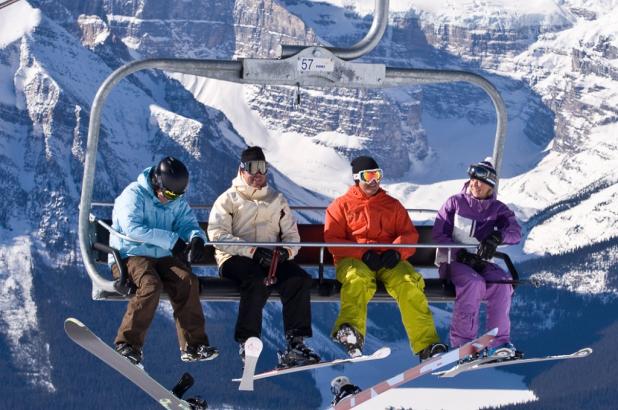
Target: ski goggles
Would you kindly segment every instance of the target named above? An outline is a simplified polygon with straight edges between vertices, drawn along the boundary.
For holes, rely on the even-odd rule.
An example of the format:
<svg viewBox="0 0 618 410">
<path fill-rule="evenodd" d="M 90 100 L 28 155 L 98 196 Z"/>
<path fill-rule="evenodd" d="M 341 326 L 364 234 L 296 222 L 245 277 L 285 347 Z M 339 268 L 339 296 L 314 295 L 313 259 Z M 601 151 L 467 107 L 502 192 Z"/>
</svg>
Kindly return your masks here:
<svg viewBox="0 0 618 410">
<path fill-rule="evenodd" d="M 468 174 L 470 178 L 479 180 L 486 183 L 491 186 L 494 187 L 496 183 L 496 175 L 494 171 L 488 168 L 481 165 L 470 165 L 468 169 Z"/>
<path fill-rule="evenodd" d="M 184 195 L 184 193 L 179 194 L 165 189 L 162 189 L 161 191 L 164 197 L 169 200 L 172 201 L 178 199 Z"/>
<path fill-rule="evenodd" d="M 262 160 L 250 160 L 252 161 L 241 162 L 240 168 L 252 175 L 256 175 L 258 172 L 264 175 L 266 174 L 268 169 L 266 161 Z"/>
<path fill-rule="evenodd" d="M 383 177 L 383 173 L 382 169 L 378 168 L 377 169 L 365 170 L 361 171 L 358 173 L 353 175 L 355 181 L 362 181 L 366 183 L 371 183 L 369 182 L 375 181 L 379 183 Z"/>
</svg>

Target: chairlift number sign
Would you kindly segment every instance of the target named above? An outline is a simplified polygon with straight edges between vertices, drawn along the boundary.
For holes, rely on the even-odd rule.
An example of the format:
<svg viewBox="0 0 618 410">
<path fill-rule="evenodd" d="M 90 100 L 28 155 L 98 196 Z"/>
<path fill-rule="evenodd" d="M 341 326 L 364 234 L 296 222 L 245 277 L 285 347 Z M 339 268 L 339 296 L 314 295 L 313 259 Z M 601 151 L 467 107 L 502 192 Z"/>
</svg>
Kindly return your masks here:
<svg viewBox="0 0 618 410">
<path fill-rule="evenodd" d="M 303 57 L 298 60 L 297 70 L 301 73 L 312 72 L 330 72 L 334 71 L 334 63 L 331 59 L 327 58 L 313 58 Z"/>
</svg>

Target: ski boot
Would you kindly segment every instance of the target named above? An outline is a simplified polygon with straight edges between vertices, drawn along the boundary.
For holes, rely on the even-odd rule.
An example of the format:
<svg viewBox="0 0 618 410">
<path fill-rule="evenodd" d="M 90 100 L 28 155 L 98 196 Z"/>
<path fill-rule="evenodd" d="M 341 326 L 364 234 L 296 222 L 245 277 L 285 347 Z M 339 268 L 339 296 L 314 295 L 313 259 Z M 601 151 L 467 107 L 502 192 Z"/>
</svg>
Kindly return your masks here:
<svg viewBox="0 0 618 410">
<path fill-rule="evenodd" d="M 421 362 L 431 358 L 448 351 L 448 346 L 442 343 L 433 343 L 428 346 L 422 350 L 418 353 L 419 361 Z"/>
<path fill-rule="evenodd" d="M 192 346 L 187 346 L 186 350 L 181 352 L 181 360 L 185 362 L 203 361 L 215 359 L 219 354 L 218 349 L 214 347 L 203 344 L 200 344 Z"/>
<path fill-rule="evenodd" d="M 513 344 L 509 342 L 493 347 L 486 348 L 486 357 L 493 357 L 502 360 L 506 359 L 510 360 L 523 358 L 523 352 L 517 350 Z"/>
<path fill-rule="evenodd" d="M 278 368 L 280 369 L 313 364 L 320 362 L 320 356 L 307 346 L 304 343 L 302 336 L 293 336 L 289 335 L 286 336 L 287 344 L 287 349 L 283 352 L 277 352 L 278 360 Z"/>
<path fill-rule="evenodd" d="M 349 356 L 353 358 L 357 357 L 362 356 L 362 350 L 364 343 L 364 337 L 355 329 L 347 323 L 346 324 L 342 324 L 336 333 L 334 338 L 338 343 L 342 344 Z"/>
<path fill-rule="evenodd" d="M 133 346 L 127 343 L 120 343 L 115 346 L 115 351 L 129 360 L 133 364 L 139 367 L 143 368 L 142 362 L 143 360 L 143 354 L 141 349 Z"/>
<path fill-rule="evenodd" d="M 244 367 L 245 359 L 245 347 L 244 342 L 240 343 L 239 344 L 239 355 Z"/>
<path fill-rule="evenodd" d="M 349 378 L 345 376 L 338 376 L 333 379 L 330 384 L 330 388 L 331 392 L 334 396 L 330 406 L 334 406 L 333 407 L 346 397 L 352 395 L 358 394 L 361 390 L 358 386 L 354 385 L 350 382 Z"/>
</svg>

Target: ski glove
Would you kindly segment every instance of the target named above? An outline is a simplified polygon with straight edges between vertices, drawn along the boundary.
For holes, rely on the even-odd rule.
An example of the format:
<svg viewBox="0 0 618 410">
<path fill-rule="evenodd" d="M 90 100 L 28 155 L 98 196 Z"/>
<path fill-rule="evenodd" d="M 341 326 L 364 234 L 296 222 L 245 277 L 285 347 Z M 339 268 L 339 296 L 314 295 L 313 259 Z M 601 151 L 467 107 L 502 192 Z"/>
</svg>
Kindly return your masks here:
<svg viewBox="0 0 618 410">
<path fill-rule="evenodd" d="M 279 251 L 278 262 L 279 264 L 288 260 L 290 256 L 290 255 L 289 251 L 285 248 L 279 247 L 278 250 Z"/>
<path fill-rule="evenodd" d="M 206 256 L 205 248 L 205 244 L 204 240 L 200 237 L 195 236 L 190 243 L 190 248 L 188 254 L 188 258 L 189 262 L 193 263 L 204 260 Z"/>
<path fill-rule="evenodd" d="M 498 231 L 494 231 L 485 239 L 481 242 L 479 246 L 477 251 L 477 255 L 482 259 L 488 260 L 494 257 L 498 245 L 502 243 L 502 234 Z"/>
<path fill-rule="evenodd" d="M 400 253 L 396 250 L 392 249 L 387 250 L 381 254 L 381 262 L 384 267 L 388 269 L 392 269 L 397 265 L 401 258 L 401 257 Z"/>
<path fill-rule="evenodd" d="M 478 273 L 481 273 L 485 269 L 486 263 L 485 261 L 481 259 L 478 255 L 471 253 L 464 249 L 462 249 L 457 253 L 456 258 L 457 262 L 464 264 L 470 267 Z"/>
<path fill-rule="evenodd" d="M 364 253 L 362 257 L 362 261 L 373 271 L 377 271 L 383 267 L 382 259 L 378 253 L 372 250 L 369 250 Z"/>
<path fill-rule="evenodd" d="M 270 249 L 261 247 L 257 247 L 253 255 L 253 260 L 257 262 L 261 266 L 266 269 L 269 269 L 272 261 L 273 255 L 273 251 Z"/>
<path fill-rule="evenodd" d="M 187 259 L 188 246 L 187 245 L 181 238 L 178 238 L 171 251 L 173 256 L 181 260 L 182 261 L 186 261 Z"/>
</svg>

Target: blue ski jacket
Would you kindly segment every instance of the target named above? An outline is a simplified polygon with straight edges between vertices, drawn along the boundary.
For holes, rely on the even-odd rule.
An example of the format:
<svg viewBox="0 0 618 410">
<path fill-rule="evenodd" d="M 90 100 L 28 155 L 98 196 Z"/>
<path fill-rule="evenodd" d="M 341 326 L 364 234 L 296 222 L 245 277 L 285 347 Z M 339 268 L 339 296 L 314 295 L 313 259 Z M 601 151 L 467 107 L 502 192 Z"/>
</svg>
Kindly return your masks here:
<svg viewBox="0 0 618 410">
<path fill-rule="evenodd" d="M 157 197 L 151 185 L 149 175 L 152 167 L 148 167 L 140 174 L 135 182 L 130 183 L 115 200 L 112 216 L 112 225 L 115 230 L 139 242 L 125 240 L 110 234 L 110 246 L 119 250 L 122 259 L 131 256 L 145 256 L 159 258 L 172 255 L 171 251 L 179 237 L 187 243 L 195 236 L 201 237 L 206 243 L 207 239 L 205 232 L 201 229 L 193 211 L 188 204 L 184 197 L 163 204 Z M 110 255 L 109 264 L 113 264 L 113 259 Z"/>
</svg>

